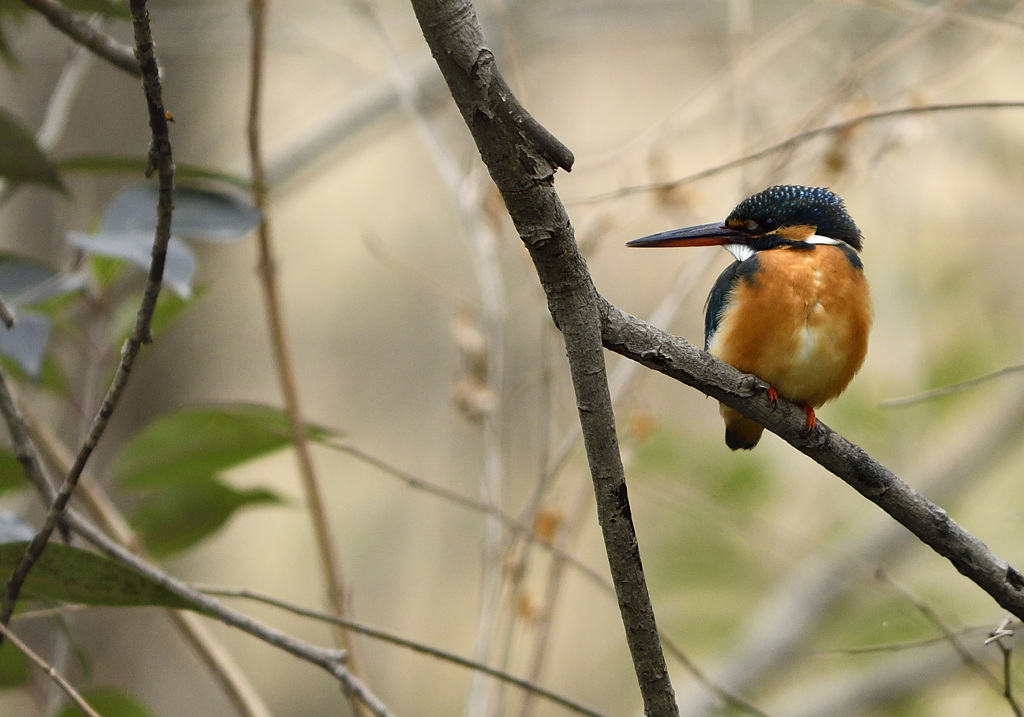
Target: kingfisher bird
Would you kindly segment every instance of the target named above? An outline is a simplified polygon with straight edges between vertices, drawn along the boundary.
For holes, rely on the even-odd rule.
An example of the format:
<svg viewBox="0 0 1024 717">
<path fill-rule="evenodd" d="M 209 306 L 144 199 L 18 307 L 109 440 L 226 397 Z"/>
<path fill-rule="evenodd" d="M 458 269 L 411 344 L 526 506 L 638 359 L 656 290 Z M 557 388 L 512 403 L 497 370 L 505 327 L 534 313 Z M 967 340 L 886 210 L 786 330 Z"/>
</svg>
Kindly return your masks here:
<svg viewBox="0 0 1024 717">
<path fill-rule="evenodd" d="M 724 246 L 737 259 L 716 279 L 705 306 L 705 350 L 743 372 L 753 374 L 768 384 L 768 400 L 774 403 L 780 395 L 804 409 L 808 436 L 816 426 L 815 408 L 842 394 L 865 360 L 872 315 L 870 292 L 859 253 L 862 248 L 862 234 L 847 212 L 843 200 L 826 188 L 781 185 L 768 188 L 742 201 L 723 222 L 670 230 L 627 242 L 628 247 Z M 763 426 L 720 403 L 727 446 L 733 450 L 754 448 L 762 435 Z"/>
</svg>

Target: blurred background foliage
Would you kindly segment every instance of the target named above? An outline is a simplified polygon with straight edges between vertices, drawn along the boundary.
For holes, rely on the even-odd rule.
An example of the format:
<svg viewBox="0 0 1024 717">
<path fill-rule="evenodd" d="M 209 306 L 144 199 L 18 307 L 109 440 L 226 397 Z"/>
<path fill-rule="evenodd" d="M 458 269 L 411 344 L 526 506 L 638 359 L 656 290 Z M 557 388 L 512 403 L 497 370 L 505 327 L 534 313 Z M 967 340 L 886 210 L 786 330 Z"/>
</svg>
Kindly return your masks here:
<svg viewBox="0 0 1024 717">
<path fill-rule="evenodd" d="M 722 219 L 740 199 L 774 182 L 831 186 L 862 229 L 876 315 L 868 361 L 848 392 L 818 415 L 946 509 L 1011 564 L 1024 565 L 1021 374 L 1012 372 L 959 393 L 899 407 L 882 403 L 1015 366 L 1024 354 L 1024 292 L 1019 281 L 1024 204 L 1024 109 L 913 113 L 846 127 L 722 171 L 707 171 L 811 129 L 897 108 L 1022 98 L 1024 5 L 1010 0 L 859 0 L 698 2 L 687 0 L 480 0 L 478 7 L 500 65 L 529 110 L 576 153 L 576 166 L 556 177 L 599 291 L 622 308 L 700 344 L 705 293 L 729 257 L 721 251 L 628 252 L 623 242 L 656 230 Z M 591 574 L 506 531 L 495 546 L 481 514 L 410 486 L 364 458 L 369 456 L 448 491 L 487 500 L 603 577 L 606 572 L 563 354 L 527 255 L 505 216 L 434 67 L 406 1 L 271 3 L 264 123 L 279 276 L 305 413 L 323 441 L 314 448 L 356 619 L 463 655 L 479 654 L 482 623 L 489 660 L 611 715 L 641 713 L 613 596 Z M 633 513 L 661 629 L 714 683 L 741 693 L 770 716 L 1013 715 L 1003 690 L 1003 653 L 983 639 L 1006 615 L 987 596 L 833 477 L 771 435 L 749 455 L 727 451 L 715 403 L 681 385 L 610 358 Z M 160 298 L 166 315 L 91 468 L 126 511 L 148 511 L 169 571 L 195 582 L 247 586 L 318 608 L 325 595 L 292 458 L 270 418 L 246 459 L 202 468 L 204 495 L 227 506 L 189 541 L 157 508 L 176 505 L 134 493 L 117 468 L 153 427 L 201 404 L 281 405 L 247 225 L 245 114 L 249 31 L 246 3 L 233 0 L 150 2 L 180 179 L 216 196 L 238 241 L 186 242 L 195 267 L 183 290 Z M 51 325 L 37 372 L 6 357 L 34 414 L 71 447 L 81 439 L 108 379 L 141 285 L 129 252 L 103 257 L 86 242 L 108 228 L 118 198 L 137 191 L 149 135 L 138 81 L 84 54 L 17 2 L 2 0 L 2 117 L 32 137 L 44 127 L 63 73 L 75 72 L 65 126 L 42 145 L 57 175 L 6 188 L 0 208 L 0 246 L 7 260 L 75 280 L 29 304 Z M 77 681 L 112 702 L 164 716 L 231 714 L 216 684 L 156 610 L 93 609 L 22 627 L 31 642 Z M 358 640 L 367 681 L 398 715 L 450 715 L 462 710 L 472 679 L 461 669 L 384 644 Z M 323 673 L 219 626 L 216 630 L 278 716 L 346 714 L 336 686 Z M 9 644 L 0 653 L 0 713 L 53 714 L 60 701 L 42 679 L 10 679 Z M 743 714 L 721 703 L 670 656 L 683 715 Z M 242 604 L 253 615 L 312 642 L 330 643 L 328 628 L 257 605 Z M 563 710 L 503 687 L 485 714 L 554 715 Z M 37 520 L 36 498 L 4 477 L 3 507 Z M 121 3 L 102 29 L 129 42 Z M 493 619 L 478 617 L 490 584 L 497 598 Z"/>
</svg>

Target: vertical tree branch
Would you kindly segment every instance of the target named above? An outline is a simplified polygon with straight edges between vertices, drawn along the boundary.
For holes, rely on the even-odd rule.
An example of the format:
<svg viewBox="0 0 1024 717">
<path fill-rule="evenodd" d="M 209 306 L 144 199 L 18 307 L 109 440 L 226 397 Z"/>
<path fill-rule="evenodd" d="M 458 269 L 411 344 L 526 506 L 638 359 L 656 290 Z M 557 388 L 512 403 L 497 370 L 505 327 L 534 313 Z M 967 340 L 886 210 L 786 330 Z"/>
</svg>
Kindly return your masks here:
<svg viewBox="0 0 1024 717">
<path fill-rule="evenodd" d="M 150 325 L 160 291 L 169 240 L 173 207 L 174 171 L 167 117 L 162 98 L 162 89 L 145 0 L 131 0 L 130 7 L 135 39 L 135 55 L 142 73 L 142 83 L 146 99 L 152 138 L 149 150 L 148 171 L 157 171 L 159 183 L 156 227 L 150 269 L 132 333 L 122 349 L 121 360 L 99 410 L 67 476 L 48 510 L 43 526 L 30 543 L 23 558 L 8 581 L 6 594 L 0 610 L 0 623 L 8 623 L 26 576 L 42 553 L 53 531 L 61 520 L 84 468 L 103 434 L 128 382 L 133 365 L 143 344 L 151 340 Z"/>
<path fill-rule="evenodd" d="M 263 216 L 257 229 L 259 253 L 259 275 L 264 297 L 274 357 L 296 457 L 308 508 L 313 526 L 315 541 L 331 610 L 340 617 L 346 616 L 346 594 L 343 575 L 329 527 L 325 505 L 306 436 L 296 380 L 282 311 L 268 217 L 268 188 L 262 150 L 261 111 L 264 67 L 267 3 L 263 0 L 252 0 L 250 7 L 252 26 L 250 86 L 247 132 L 253 184 L 253 199 Z M 358 660 L 347 630 L 336 625 L 336 644 L 347 652 L 347 670 L 357 680 L 361 679 Z M 357 699 L 359 694 L 346 690 L 354 709 L 360 717 L 369 714 L 366 705 Z"/>
<path fill-rule="evenodd" d="M 468 0 L 411 0 L 423 33 L 516 227 L 530 253 L 547 296 L 550 311 L 565 340 L 589 465 L 594 483 L 599 518 L 627 638 L 648 716 L 678 714 L 644 577 L 628 502 L 601 343 L 601 328 L 596 291 L 575 241 L 566 212 L 552 186 L 556 168 L 571 169 L 573 154 L 522 109 L 498 71 L 492 54 L 486 49 L 472 5 Z"/>
</svg>

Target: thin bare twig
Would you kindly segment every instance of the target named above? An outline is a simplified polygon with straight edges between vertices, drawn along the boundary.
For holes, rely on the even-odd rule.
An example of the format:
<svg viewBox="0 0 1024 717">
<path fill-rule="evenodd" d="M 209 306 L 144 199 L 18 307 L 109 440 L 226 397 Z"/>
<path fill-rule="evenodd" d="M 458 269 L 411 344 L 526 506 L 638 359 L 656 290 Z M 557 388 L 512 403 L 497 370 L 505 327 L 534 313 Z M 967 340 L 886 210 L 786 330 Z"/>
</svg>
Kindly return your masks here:
<svg viewBox="0 0 1024 717">
<path fill-rule="evenodd" d="M 344 663 L 346 654 L 344 650 L 316 647 L 257 621 L 224 605 L 163 571 L 111 539 L 72 507 L 65 513 L 65 519 L 73 531 L 108 557 L 138 572 L 191 604 L 196 611 L 249 634 L 272 646 L 321 668 L 339 680 L 346 692 L 352 693 L 378 717 L 388 717 L 392 714 L 386 706 L 364 683 L 349 672 Z"/>
<path fill-rule="evenodd" d="M 805 684 L 801 688 L 789 690 L 779 701 L 779 712 L 789 717 L 821 717 L 825 715 L 884 714 L 896 701 L 921 694 L 922 686 L 929 685 L 940 691 L 952 673 L 963 666 L 960 657 L 945 650 L 934 650 L 922 656 L 900 655 L 872 663 L 870 667 L 847 674 L 832 675 L 822 673 L 817 675 L 811 688 Z"/>
<path fill-rule="evenodd" d="M 101 406 L 66 478 L 49 508 L 42 527 L 30 542 L 25 554 L 7 584 L 7 590 L 0 612 L 0 622 L 8 624 L 24 580 L 44 549 L 52 533 L 60 522 L 83 470 L 104 432 L 126 386 L 133 366 L 142 345 L 151 340 L 150 325 L 160 291 L 169 240 L 173 207 L 174 171 L 166 112 L 163 105 L 161 84 L 145 0 L 131 0 L 130 6 L 134 30 L 137 63 L 141 69 L 152 137 L 148 162 L 158 172 L 159 182 L 156 228 L 152 253 L 152 261 L 132 334 L 123 347 L 121 359 Z"/>
<path fill-rule="evenodd" d="M 13 328 L 16 322 L 16 317 L 12 309 L 2 297 L 0 297 L 0 320 L 7 329 Z"/>
<path fill-rule="evenodd" d="M 503 512 L 493 506 L 431 483 L 347 443 L 327 443 L 328 447 L 341 451 L 402 481 L 411 488 L 435 496 L 460 507 L 494 517 L 512 534 L 519 536 L 528 543 L 536 545 L 570 565 L 582 575 L 603 589 L 612 590 L 612 587 L 601 574 L 572 555 L 549 542 L 537 537 L 532 530 L 514 517 Z"/>
<path fill-rule="evenodd" d="M 386 268 L 390 269 L 402 277 L 430 292 L 453 308 L 467 306 L 471 303 L 454 289 L 448 287 L 438 278 L 416 265 L 394 247 L 389 244 L 372 232 L 366 232 L 363 236 L 363 241 L 370 254 L 375 258 Z"/>
<path fill-rule="evenodd" d="M 1022 717 L 1022 711 L 1021 707 L 1013 696 L 1011 662 L 1012 650 L 1000 641 L 995 641 L 1003 657 L 1003 694 L 1016 717 Z"/>
<path fill-rule="evenodd" d="M 591 717 L 607 717 L 603 714 L 538 685 L 487 665 L 426 644 L 407 639 L 357 622 L 318 611 L 247 588 L 232 589 L 209 586 L 194 586 L 201 592 L 222 597 L 232 597 L 252 600 L 277 607 L 294 614 L 333 624 L 341 625 L 347 629 L 387 643 L 406 648 L 477 672 L 481 672 L 543 698 L 577 713 Z"/>
<path fill-rule="evenodd" d="M 1014 630 L 1008 627 L 1013 622 L 1012 618 L 1005 618 L 996 629 L 990 632 L 984 644 L 988 645 L 995 642 L 1003 657 L 1002 691 L 1016 717 L 1021 717 L 1022 713 L 1021 707 L 1013 696 L 1011 663 L 1012 649 L 1004 643 L 1004 639 L 1014 636 Z"/>
<path fill-rule="evenodd" d="M 55 496 L 55 490 L 48 475 L 39 458 L 37 450 L 30 437 L 27 423 L 24 418 L 5 372 L 0 367 L 0 411 L 7 426 L 15 452 L 16 457 L 29 481 L 44 501 L 48 503 L 52 502 Z"/>
<path fill-rule="evenodd" d="M 505 491 L 505 453 L 503 437 L 504 322 L 506 313 L 505 282 L 497 251 L 499 243 L 497 233 L 487 220 L 482 204 L 482 183 L 473 174 L 462 170 L 450 145 L 429 121 L 422 110 L 414 76 L 395 60 L 399 54 L 393 46 L 372 4 L 358 0 L 357 4 L 376 33 L 382 49 L 381 59 L 388 69 L 402 105 L 411 119 L 423 146 L 432 160 L 436 171 L 459 213 L 463 229 L 460 234 L 468 250 L 477 280 L 481 320 L 486 342 L 483 354 L 484 364 L 481 378 L 493 400 L 493 407 L 481 413 L 482 468 L 479 480 L 481 500 L 500 513 Z M 501 550 L 504 540 L 501 523 L 490 513 L 486 513 L 483 524 L 482 577 L 474 653 L 477 660 L 484 661 L 492 654 L 496 632 L 495 625 L 501 613 L 501 598 L 505 572 L 502 568 Z M 494 693 L 493 684 L 477 672 L 473 676 L 468 692 L 465 714 L 469 716 L 492 714 Z"/>
<path fill-rule="evenodd" d="M 314 534 L 322 575 L 326 585 L 328 603 L 332 611 L 339 616 L 345 616 L 347 609 L 346 588 L 339 558 L 330 531 L 326 507 L 306 436 L 296 377 L 287 335 L 277 279 L 273 245 L 268 218 L 268 185 L 263 161 L 261 120 L 266 28 L 266 0 L 252 0 L 250 7 L 252 29 L 247 137 L 253 184 L 253 199 L 262 216 L 257 229 L 259 257 L 258 268 L 273 352 L 293 446 Z M 361 679 L 358 658 L 348 634 L 344 629 L 336 629 L 335 634 L 336 644 L 347 652 L 348 671 L 356 678 Z M 358 715 L 365 715 L 365 707 L 353 698 L 358 695 L 348 693 Z"/>
<path fill-rule="evenodd" d="M 55 683 L 82 712 L 89 717 L 101 717 L 96 711 L 92 709 L 77 690 L 51 665 L 33 651 L 5 625 L 0 624 L 0 635 L 13 644 L 45 673 L 48 678 Z"/>
<path fill-rule="evenodd" d="M 876 578 L 892 589 L 911 605 L 930 623 L 941 633 L 944 639 L 960 657 L 965 665 L 977 673 L 992 687 L 998 692 L 1002 692 L 1003 686 L 998 679 L 979 660 L 975 658 L 954 632 L 938 615 L 932 607 L 912 594 L 908 590 L 891 579 L 883 569 L 879 568 L 876 572 Z"/>
<path fill-rule="evenodd" d="M 57 0 L 22 0 L 25 4 L 34 9 L 46 18 L 52 26 L 92 52 L 120 69 L 136 77 L 143 77 L 139 62 L 131 47 L 125 45 L 108 35 L 91 26 L 89 22 L 69 10 Z"/>
<path fill-rule="evenodd" d="M 820 136 L 846 132 L 860 125 L 883 121 L 896 117 L 945 112 L 1003 109 L 1024 109 L 1024 101 L 991 101 L 983 102 L 938 104 L 900 108 L 862 115 L 851 119 L 802 132 L 761 150 L 674 180 L 630 186 L 580 199 L 566 202 L 571 205 L 595 204 L 622 197 L 643 193 L 666 192 L 714 176 L 796 146 Z"/>
<path fill-rule="evenodd" d="M 945 636 L 941 635 L 928 638 L 874 644 L 856 647 L 840 647 L 829 649 L 813 650 L 805 654 L 813 656 L 847 656 L 892 653 L 915 650 L 931 647 L 947 641 Z M 966 627 L 951 632 L 958 638 L 971 635 L 988 628 Z"/>
<path fill-rule="evenodd" d="M 572 567 L 604 592 L 614 598 L 614 587 L 606 578 L 571 554 L 562 546 L 541 538 L 515 518 L 499 511 L 491 506 L 436 485 L 392 465 L 383 460 L 347 443 L 328 443 L 329 447 L 339 450 L 404 482 L 411 488 L 436 496 L 450 503 L 473 511 L 492 514 L 499 519 L 510 533 L 521 537 L 527 544 L 536 546 L 553 555 L 552 572 L 557 574 L 549 579 L 549 585 L 557 587 L 563 567 L 567 565 Z M 683 650 L 673 643 L 667 635 L 662 634 L 661 639 L 667 651 L 683 664 L 696 680 L 722 701 L 745 713 L 765 717 L 765 713 L 739 695 L 714 683 Z M 538 666 L 541 659 L 538 654 L 533 661 Z M 622 366 L 637 366 L 631 362 L 624 362 Z M 536 682 L 536 671 L 528 680 Z"/>
<path fill-rule="evenodd" d="M 906 53 L 947 22 L 950 14 L 969 4 L 967 0 L 939 0 L 928 12 L 920 17 L 917 22 L 907 25 L 857 57 L 840 72 L 830 87 L 816 93 L 812 105 L 794 125 L 802 131 L 811 128 L 820 123 L 838 107 L 846 105 L 872 74 L 892 58 L 903 57 Z M 777 154 L 765 173 L 766 177 L 776 177 L 782 172 L 793 153 L 789 147 Z"/>
<path fill-rule="evenodd" d="M 997 378 L 1007 375 L 1024 371 L 1024 364 L 1015 364 L 978 377 L 908 396 L 889 399 L 879 402 L 878 406 L 885 409 L 892 408 L 901 408 L 963 392 Z"/>
</svg>

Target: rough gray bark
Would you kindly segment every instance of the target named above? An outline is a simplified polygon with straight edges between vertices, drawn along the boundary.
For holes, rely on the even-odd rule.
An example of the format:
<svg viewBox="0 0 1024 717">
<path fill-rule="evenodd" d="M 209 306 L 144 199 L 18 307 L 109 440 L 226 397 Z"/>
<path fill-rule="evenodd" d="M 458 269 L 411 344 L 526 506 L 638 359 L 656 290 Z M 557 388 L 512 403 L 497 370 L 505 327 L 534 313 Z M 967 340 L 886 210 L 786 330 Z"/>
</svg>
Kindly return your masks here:
<svg viewBox="0 0 1024 717">
<path fill-rule="evenodd" d="M 484 47 L 482 33 L 469 0 L 413 0 L 412 4 L 425 37 L 492 178 L 501 193 L 509 213 L 534 262 L 554 320 L 564 337 L 596 498 L 599 519 L 628 642 L 648 715 L 677 715 L 677 708 L 660 643 L 644 576 L 627 497 L 604 361 L 597 293 L 576 243 L 568 217 L 552 185 L 556 168 L 570 169 L 573 155 L 521 108 L 497 69 L 492 53 Z"/>
<path fill-rule="evenodd" d="M 752 376 L 744 374 L 686 342 L 623 312 L 599 297 L 604 330 L 604 344 L 609 349 L 693 387 L 754 419 L 833 473 L 874 503 L 941 555 L 1018 618 L 1024 619 L 1024 576 L 997 556 L 981 541 L 952 520 L 942 508 L 929 501 L 859 447 L 833 431 L 820 421 L 812 435 L 805 436 L 805 416 L 800 408 L 781 399 L 774 407 L 764 398 L 766 384 Z"/>
</svg>

